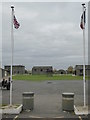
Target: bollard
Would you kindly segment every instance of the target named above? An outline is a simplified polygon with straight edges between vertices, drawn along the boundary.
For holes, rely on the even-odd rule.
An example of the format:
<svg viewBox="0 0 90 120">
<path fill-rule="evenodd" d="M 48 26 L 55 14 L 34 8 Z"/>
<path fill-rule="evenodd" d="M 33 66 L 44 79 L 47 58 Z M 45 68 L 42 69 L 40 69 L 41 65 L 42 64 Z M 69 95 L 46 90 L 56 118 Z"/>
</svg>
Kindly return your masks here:
<svg viewBox="0 0 90 120">
<path fill-rule="evenodd" d="M 62 110 L 65 111 L 70 111 L 68 112 L 73 111 L 74 111 L 74 93 L 62 93 Z"/>
<path fill-rule="evenodd" d="M 32 92 L 24 92 L 23 95 L 23 110 L 33 110 L 34 106 L 34 93 Z"/>
</svg>

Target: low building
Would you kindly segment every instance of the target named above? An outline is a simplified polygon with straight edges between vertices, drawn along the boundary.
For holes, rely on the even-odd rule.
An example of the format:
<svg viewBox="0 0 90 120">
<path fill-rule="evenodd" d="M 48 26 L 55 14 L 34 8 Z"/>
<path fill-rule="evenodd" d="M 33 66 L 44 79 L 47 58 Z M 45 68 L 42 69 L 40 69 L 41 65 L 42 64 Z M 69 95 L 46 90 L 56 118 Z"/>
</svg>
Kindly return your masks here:
<svg viewBox="0 0 90 120">
<path fill-rule="evenodd" d="M 39 75 L 48 74 L 52 74 L 53 72 L 53 67 L 51 66 L 34 66 L 32 69 L 32 74 L 35 75 Z"/>
<path fill-rule="evenodd" d="M 61 69 L 56 72 L 59 74 L 66 74 L 66 71 L 62 69 Z"/>
<path fill-rule="evenodd" d="M 4 77 L 8 76 L 8 74 L 7 70 L 0 68 L 0 80 Z"/>
<path fill-rule="evenodd" d="M 13 65 L 12 70 L 12 74 L 25 74 L 25 66 L 21 65 Z M 10 65 L 6 65 L 5 64 L 4 69 L 8 71 L 10 75 L 11 67 Z"/>
<path fill-rule="evenodd" d="M 83 65 L 76 65 L 75 68 L 75 75 L 82 76 L 83 74 Z M 85 65 L 85 73 L 86 75 L 90 75 L 90 65 Z"/>
<path fill-rule="evenodd" d="M 73 67 L 71 66 L 69 66 L 67 70 L 67 74 L 73 74 Z"/>
<path fill-rule="evenodd" d="M 0 81 L 2 78 L 2 69 L 0 67 Z"/>
</svg>

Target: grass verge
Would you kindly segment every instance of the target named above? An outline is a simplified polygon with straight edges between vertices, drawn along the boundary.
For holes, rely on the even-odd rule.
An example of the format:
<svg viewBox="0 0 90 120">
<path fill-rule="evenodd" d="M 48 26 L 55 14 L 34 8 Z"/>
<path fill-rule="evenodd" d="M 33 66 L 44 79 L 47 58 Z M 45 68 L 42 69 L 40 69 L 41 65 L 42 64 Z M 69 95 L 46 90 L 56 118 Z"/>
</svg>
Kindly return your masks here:
<svg viewBox="0 0 90 120">
<path fill-rule="evenodd" d="M 83 80 L 83 76 L 79 76 L 67 75 L 61 75 L 57 74 L 59 75 L 51 75 L 53 76 L 49 75 L 17 75 L 13 76 L 13 80 L 24 80 L 37 81 L 51 80 Z M 87 77 L 86 78 L 87 80 Z"/>
</svg>

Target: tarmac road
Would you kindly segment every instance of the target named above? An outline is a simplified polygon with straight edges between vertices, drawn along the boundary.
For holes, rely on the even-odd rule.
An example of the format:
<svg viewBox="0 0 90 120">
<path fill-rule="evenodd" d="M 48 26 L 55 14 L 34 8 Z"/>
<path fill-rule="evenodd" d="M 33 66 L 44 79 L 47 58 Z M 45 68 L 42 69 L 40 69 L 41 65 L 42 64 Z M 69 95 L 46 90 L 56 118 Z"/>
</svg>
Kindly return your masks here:
<svg viewBox="0 0 90 120">
<path fill-rule="evenodd" d="M 3 115 L 3 118 L 7 118 L 12 117 L 17 119 L 18 118 L 48 118 L 76 118 L 80 119 L 80 118 L 72 113 L 63 112 L 62 109 L 62 93 L 65 92 L 73 92 L 75 94 L 74 99 L 74 104 L 77 105 L 83 105 L 83 81 L 81 80 L 72 80 L 74 81 L 68 80 L 61 80 L 49 81 L 36 82 L 26 81 L 16 80 L 18 81 L 13 81 L 13 104 L 22 104 L 22 93 L 25 92 L 33 92 L 35 93 L 34 100 L 34 110 L 32 111 L 23 111 L 19 116 L 11 115 Z M 9 91 L 6 90 L 2 90 L 2 98 L 3 104 L 9 104 Z M 86 82 L 86 93 L 88 93 L 88 82 Z"/>
</svg>

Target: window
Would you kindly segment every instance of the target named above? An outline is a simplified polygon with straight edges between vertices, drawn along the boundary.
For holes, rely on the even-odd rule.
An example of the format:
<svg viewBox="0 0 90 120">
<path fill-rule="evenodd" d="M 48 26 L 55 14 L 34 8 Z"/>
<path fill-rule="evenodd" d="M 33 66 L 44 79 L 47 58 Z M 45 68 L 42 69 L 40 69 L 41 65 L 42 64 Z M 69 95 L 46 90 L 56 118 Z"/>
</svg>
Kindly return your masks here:
<svg viewBox="0 0 90 120">
<path fill-rule="evenodd" d="M 63 74 L 63 72 L 60 73 Z"/>
<path fill-rule="evenodd" d="M 37 71 L 35 68 L 34 71 Z"/>
<path fill-rule="evenodd" d="M 43 70 L 44 69 L 41 69 L 41 73 Z"/>
</svg>

